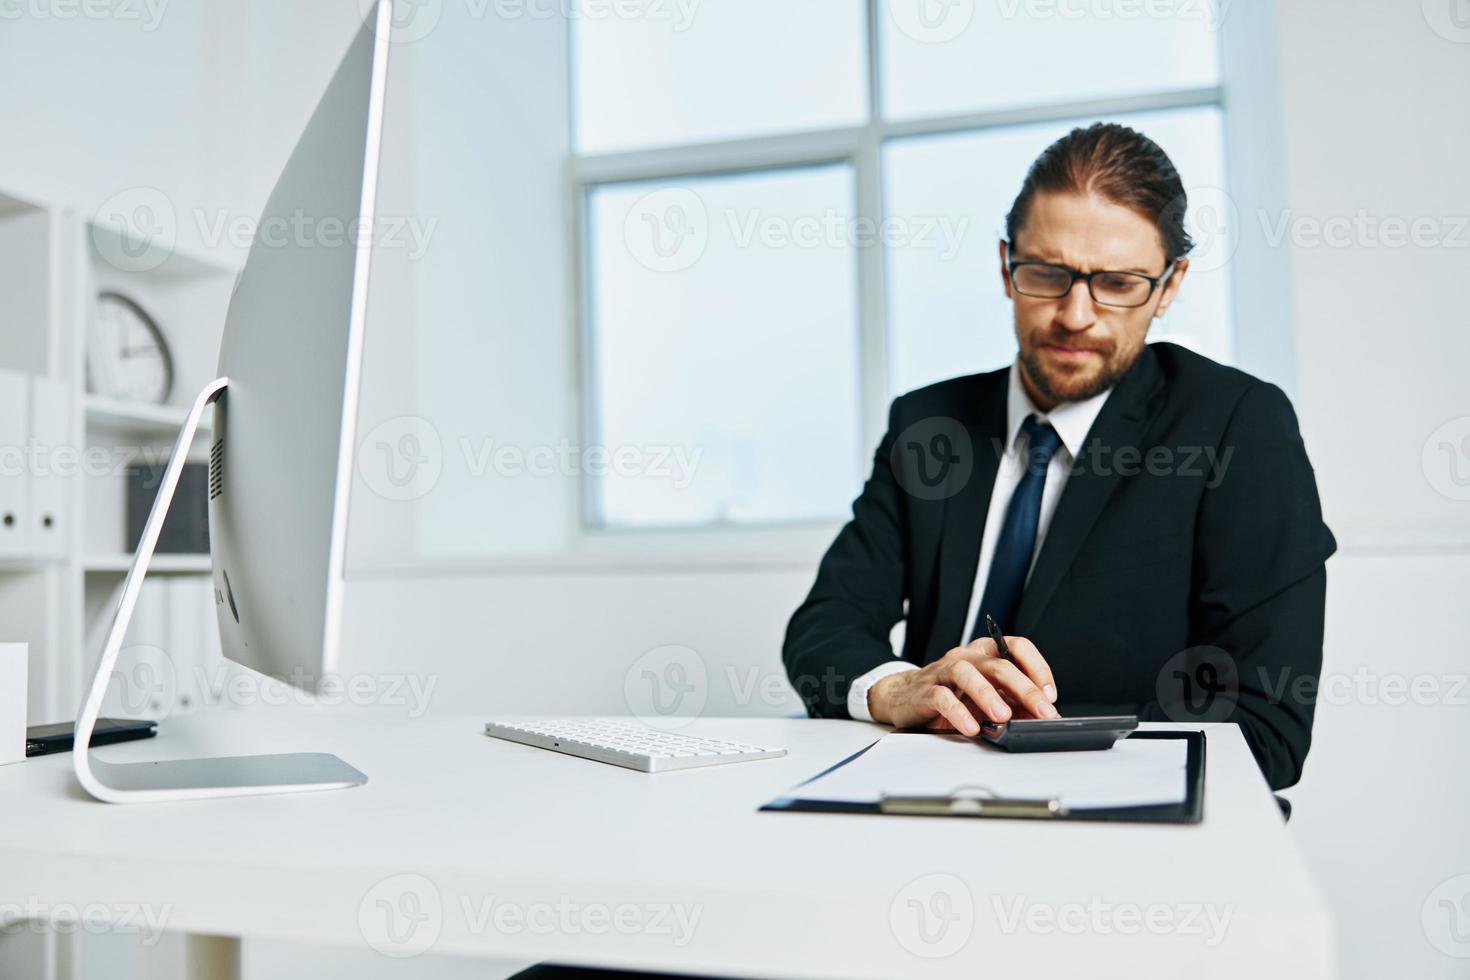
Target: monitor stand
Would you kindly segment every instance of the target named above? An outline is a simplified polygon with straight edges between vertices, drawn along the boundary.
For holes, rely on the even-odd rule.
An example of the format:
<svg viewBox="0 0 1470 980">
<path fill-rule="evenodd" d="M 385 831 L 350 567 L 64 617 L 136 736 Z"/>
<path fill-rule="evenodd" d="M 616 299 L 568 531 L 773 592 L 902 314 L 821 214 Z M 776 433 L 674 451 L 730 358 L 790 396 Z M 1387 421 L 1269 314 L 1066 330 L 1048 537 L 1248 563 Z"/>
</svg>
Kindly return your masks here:
<svg viewBox="0 0 1470 980">
<path fill-rule="evenodd" d="M 345 788 L 364 784 L 368 777 L 330 753 L 301 753 L 128 763 L 104 762 L 93 758 L 90 749 L 92 734 L 146 574 L 203 411 L 226 391 L 228 378 L 216 378 L 201 391 L 185 419 L 131 565 L 94 675 L 78 712 L 73 751 L 74 773 L 84 789 L 99 800 L 114 803 L 144 803 Z"/>
</svg>

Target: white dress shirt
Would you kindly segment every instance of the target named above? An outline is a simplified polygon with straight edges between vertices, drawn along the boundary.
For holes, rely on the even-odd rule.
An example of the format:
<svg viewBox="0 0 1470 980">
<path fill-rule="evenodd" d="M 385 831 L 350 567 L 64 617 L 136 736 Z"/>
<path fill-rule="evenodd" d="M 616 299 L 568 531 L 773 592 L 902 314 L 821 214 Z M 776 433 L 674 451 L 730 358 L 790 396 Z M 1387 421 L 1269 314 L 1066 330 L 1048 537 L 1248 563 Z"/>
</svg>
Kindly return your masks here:
<svg viewBox="0 0 1470 980">
<path fill-rule="evenodd" d="M 1034 413 L 1040 422 L 1050 424 L 1060 437 L 1060 444 L 1049 463 L 1042 497 L 1033 560 L 1039 553 L 1070 470 L 1111 389 L 1081 402 L 1064 402 L 1046 414 L 1036 407 L 1022 384 L 1016 364 L 1011 365 L 1008 376 L 1005 452 L 999 462 L 983 531 L 977 567 L 963 634 L 953 638 L 952 646 L 966 645 L 973 633 L 998 538 L 1011 498 L 1025 470 L 1028 453 L 1021 452 L 1022 422 Z M 852 719 L 873 721 L 868 705 L 868 692 L 880 679 L 901 671 L 919 669 L 914 664 L 897 658 L 892 662 L 883 664 L 858 677 L 851 685 L 846 703 Z"/>
</svg>

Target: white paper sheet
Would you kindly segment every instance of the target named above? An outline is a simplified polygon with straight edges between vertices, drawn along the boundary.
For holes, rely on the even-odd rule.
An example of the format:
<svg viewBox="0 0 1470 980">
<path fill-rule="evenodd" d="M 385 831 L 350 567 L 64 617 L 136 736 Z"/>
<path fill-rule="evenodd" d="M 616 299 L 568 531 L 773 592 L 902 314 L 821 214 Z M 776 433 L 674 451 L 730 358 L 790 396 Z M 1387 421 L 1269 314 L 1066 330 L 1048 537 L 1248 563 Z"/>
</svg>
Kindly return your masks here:
<svg viewBox="0 0 1470 980">
<path fill-rule="evenodd" d="M 1122 739 L 1107 751 L 1010 753 L 959 735 L 900 732 L 887 735 L 858 758 L 791 791 L 790 796 L 806 800 L 877 803 L 882 794 L 945 795 L 963 787 L 985 786 L 995 795 L 1009 798 L 1058 799 L 1068 809 L 1116 807 L 1181 803 L 1186 795 L 1187 742 L 1183 739 Z"/>
</svg>

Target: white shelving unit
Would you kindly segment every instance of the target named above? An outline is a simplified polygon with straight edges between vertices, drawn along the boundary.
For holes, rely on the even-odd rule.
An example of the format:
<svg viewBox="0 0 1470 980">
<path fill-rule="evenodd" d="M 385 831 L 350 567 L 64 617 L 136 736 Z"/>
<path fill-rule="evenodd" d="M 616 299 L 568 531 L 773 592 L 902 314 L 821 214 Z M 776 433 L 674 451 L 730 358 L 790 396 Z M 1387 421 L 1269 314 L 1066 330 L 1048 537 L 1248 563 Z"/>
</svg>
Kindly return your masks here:
<svg viewBox="0 0 1470 980">
<path fill-rule="evenodd" d="M 233 261 L 172 248 L 154 267 L 139 271 L 108 260 L 119 240 L 115 231 L 97 226 L 71 207 L 30 200 L 0 190 L 0 294 L 7 299 L 0 311 L 0 367 L 62 382 L 70 392 L 67 431 L 79 463 L 66 477 L 69 520 L 64 557 L 52 559 L 12 558 L 0 562 L 0 639 L 30 643 L 29 717 L 32 723 L 71 719 L 98 652 L 103 625 L 111 615 L 118 588 L 132 561 L 126 536 L 126 483 L 129 464 L 166 462 L 189 405 L 199 389 L 214 376 L 224 316 L 236 271 Z M 100 289 L 118 290 L 151 313 L 168 342 L 175 364 L 175 382 L 166 405 L 118 401 L 87 392 L 85 362 L 89 321 Z M 211 570 L 208 555 L 159 554 L 151 569 L 160 577 L 206 579 Z M 197 590 L 198 622 L 213 622 L 214 612 L 206 580 Z M 207 414 L 189 459 L 206 460 L 211 420 Z M 208 652 L 180 650 L 170 654 L 176 665 Z M 140 642 L 162 645 L 163 638 L 143 637 Z M 175 591 L 170 601 L 182 602 L 183 591 Z"/>
<path fill-rule="evenodd" d="M 208 574 L 212 571 L 209 555 L 179 554 L 155 554 L 149 566 L 149 574 Z M 108 555 L 89 555 L 84 560 L 85 572 L 125 574 L 131 565 L 133 556 L 128 552 Z"/>
<path fill-rule="evenodd" d="M 72 327 L 77 314 L 72 276 L 77 271 L 64 261 L 69 228 L 67 216 L 42 204 L 0 191 L 0 317 L 0 365 L 8 370 L 72 385 L 76 378 L 78 332 Z M 30 720 L 40 722 L 59 717 L 56 706 L 63 700 L 58 685 L 69 657 L 77 654 L 68 617 L 79 604 L 80 572 L 64 558 L 15 555 L 0 566 L 0 633 L 6 641 L 24 641 L 30 645 L 28 710 Z M 76 539 L 74 505 L 62 517 L 60 529 L 69 555 Z M 75 432 L 76 414 L 70 410 L 64 422 L 67 433 Z M 75 505 L 74 482 L 63 490 L 66 502 Z M 0 475 L 0 479 L 29 480 L 30 465 L 21 475 Z"/>
<path fill-rule="evenodd" d="M 83 399 L 85 420 L 89 428 L 166 434 L 177 433 L 182 426 L 188 411 L 188 406 L 144 404 L 123 401 L 87 393 Z M 200 433 L 208 434 L 211 428 L 211 420 L 203 419 L 200 426 Z"/>
</svg>

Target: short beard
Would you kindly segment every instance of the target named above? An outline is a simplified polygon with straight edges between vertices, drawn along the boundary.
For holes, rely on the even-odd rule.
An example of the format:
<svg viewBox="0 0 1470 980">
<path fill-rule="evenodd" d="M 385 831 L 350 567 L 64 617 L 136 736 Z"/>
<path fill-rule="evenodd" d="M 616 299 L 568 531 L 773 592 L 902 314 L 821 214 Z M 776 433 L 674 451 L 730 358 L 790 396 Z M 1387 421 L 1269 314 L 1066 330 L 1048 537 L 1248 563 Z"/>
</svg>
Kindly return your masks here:
<svg viewBox="0 0 1470 980">
<path fill-rule="evenodd" d="M 1039 394 L 1054 404 L 1084 401 L 1111 389 L 1127 374 L 1141 353 L 1144 345 L 1140 345 L 1137 350 L 1119 355 L 1108 360 L 1094 379 L 1079 390 L 1064 392 L 1057 391 L 1045 374 L 1040 359 L 1035 352 L 1021 348 L 1019 357 L 1028 379 Z"/>
</svg>

